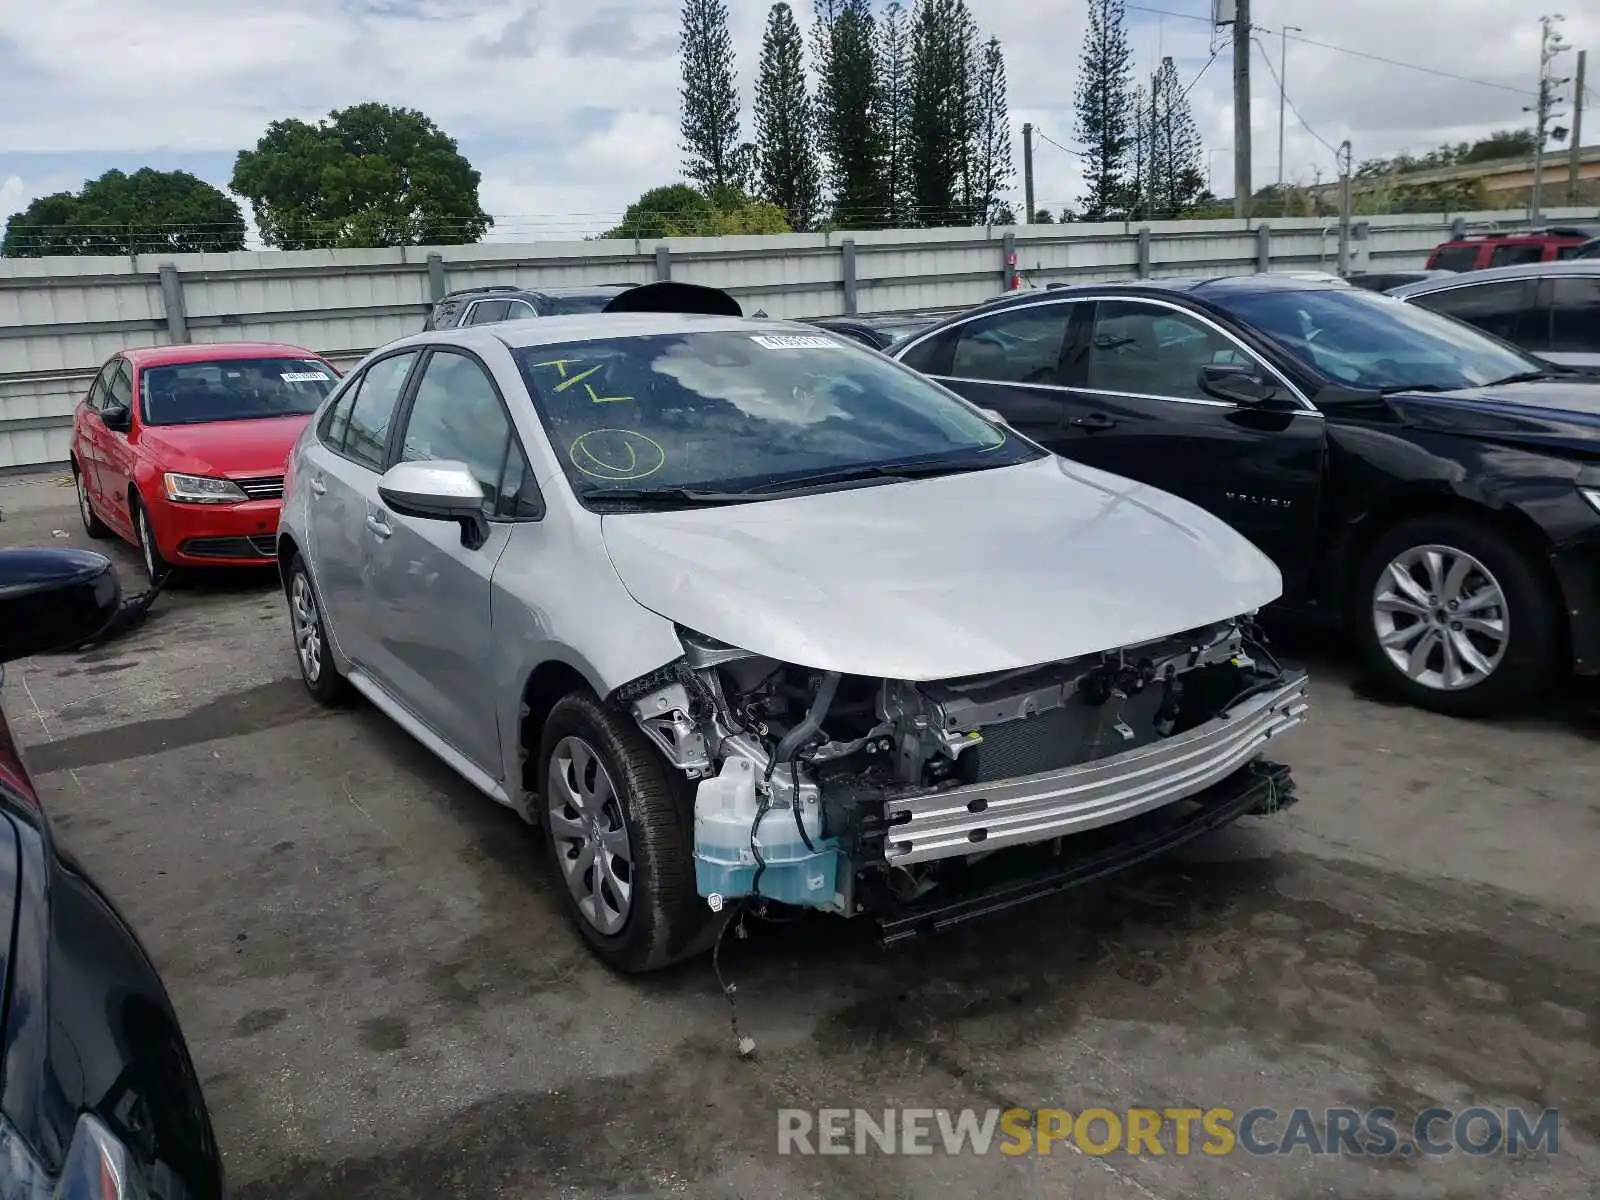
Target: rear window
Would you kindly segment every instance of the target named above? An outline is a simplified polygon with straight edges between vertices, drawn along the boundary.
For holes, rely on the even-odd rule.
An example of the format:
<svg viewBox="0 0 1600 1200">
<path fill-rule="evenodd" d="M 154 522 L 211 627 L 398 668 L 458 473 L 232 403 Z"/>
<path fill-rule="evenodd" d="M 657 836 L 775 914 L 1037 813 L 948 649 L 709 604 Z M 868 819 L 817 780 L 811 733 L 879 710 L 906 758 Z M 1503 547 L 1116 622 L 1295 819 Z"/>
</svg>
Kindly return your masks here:
<svg viewBox="0 0 1600 1200">
<path fill-rule="evenodd" d="M 539 303 L 544 315 L 551 316 L 587 314 L 601 312 L 619 292 L 605 292 L 601 293 L 580 295 L 541 296 Z"/>
<path fill-rule="evenodd" d="M 142 418 L 145 425 L 175 425 L 311 414 L 338 383 L 335 371 L 320 359 L 280 358 L 216 360 L 145 368 L 141 377 Z"/>
<path fill-rule="evenodd" d="M 1430 268 L 1455 271 L 1471 270 L 1476 266 L 1479 250 L 1477 245 L 1440 246 L 1434 253 L 1429 264 Z"/>
<path fill-rule="evenodd" d="M 1489 266 L 1494 267 L 1535 263 L 1542 261 L 1545 249 L 1545 243 L 1509 243 L 1496 246 L 1491 254 Z"/>
</svg>

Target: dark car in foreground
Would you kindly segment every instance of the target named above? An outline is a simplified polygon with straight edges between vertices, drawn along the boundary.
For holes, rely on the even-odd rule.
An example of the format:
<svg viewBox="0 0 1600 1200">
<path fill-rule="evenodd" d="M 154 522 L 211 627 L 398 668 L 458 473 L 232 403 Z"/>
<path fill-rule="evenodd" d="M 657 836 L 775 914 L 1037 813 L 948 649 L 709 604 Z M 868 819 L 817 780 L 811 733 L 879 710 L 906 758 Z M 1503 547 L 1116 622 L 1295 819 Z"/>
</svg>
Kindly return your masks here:
<svg viewBox="0 0 1600 1200">
<path fill-rule="evenodd" d="M 224 1195 L 222 1163 L 198 1080 L 173 1009 L 150 958 L 116 907 L 68 853 L 58 847 L 7 722 L 0 708 L 0 920 L 7 935 L 0 946 L 4 1056 L 0 1066 L 0 1195 L 10 1200 L 214 1200 Z M 109 560 L 100 554 L 70 549 L 0 549 L 0 662 L 77 644 L 100 633 L 119 608 L 120 590 Z"/>
<path fill-rule="evenodd" d="M 1554 375 L 1549 366 L 1464 324 L 1361 288 L 1269 275 L 1083 286 L 1021 296 L 954 317 L 900 346 L 893 354 L 1066 457 L 1182 495 L 1228 521 L 1274 559 L 1284 576 L 1283 612 L 1348 628 L 1370 666 L 1416 704 L 1455 714 L 1499 709 L 1543 687 L 1565 672 L 1600 673 L 1600 388 Z"/>
<path fill-rule="evenodd" d="M 589 314 L 602 311 L 621 293 L 638 285 L 632 283 L 525 287 L 517 285 L 488 285 L 451 291 L 434 305 L 423 328 L 423 332 L 540 317 Z"/>
<path fill-rule="evenodd" d="M 1411 303 L 1462 320 L 1555 365 L 1600 378 L 1600 259 L 1589 258 L 1509 267 L 1446 276 L 1391 289 L 1389 294 Z"/>
</svg>

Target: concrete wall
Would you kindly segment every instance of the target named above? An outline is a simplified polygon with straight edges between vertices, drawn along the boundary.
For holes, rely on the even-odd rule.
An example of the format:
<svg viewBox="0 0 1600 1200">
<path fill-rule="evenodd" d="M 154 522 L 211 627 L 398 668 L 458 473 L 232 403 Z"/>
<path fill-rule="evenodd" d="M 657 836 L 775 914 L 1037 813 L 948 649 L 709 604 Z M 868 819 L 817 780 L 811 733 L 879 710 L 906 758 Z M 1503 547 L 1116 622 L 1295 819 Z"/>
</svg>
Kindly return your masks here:
<svg viewBox="0 0 1600 1200">
<path fill-rule="evenodd" d="M 352 250 L 0 260 L 0 473 L 66 461 L 72 411 L 101 363 L 120 347 L 244 340 L 282 341 L 310 348 L 344 364 L 421 327 L 431 299 L 449 289 L 493 283 L 553 284 L 649 281 L 663 277 L 727 288 L 750 310 L 785 317 L 955 309 L 981 301 L 1003 290 L 1008 247 L 1029 284 L 1207 273 L 1246 273 L 1261 269 L 1335 269 L 1338 251 L 1338 224 L 1323 219 L 1277 219 L 1254 227 L 1235 221 L 975 228 L 713 238 Z M 1474 224 L 1492 221 L 1497 214 L 1378 216 L 1355 228 L 1352 270 L 1417 267 L 1459 216 Z M 1554 210 L 1549 218 L 1592 216 L 1588 210 Z"/>
</svg>

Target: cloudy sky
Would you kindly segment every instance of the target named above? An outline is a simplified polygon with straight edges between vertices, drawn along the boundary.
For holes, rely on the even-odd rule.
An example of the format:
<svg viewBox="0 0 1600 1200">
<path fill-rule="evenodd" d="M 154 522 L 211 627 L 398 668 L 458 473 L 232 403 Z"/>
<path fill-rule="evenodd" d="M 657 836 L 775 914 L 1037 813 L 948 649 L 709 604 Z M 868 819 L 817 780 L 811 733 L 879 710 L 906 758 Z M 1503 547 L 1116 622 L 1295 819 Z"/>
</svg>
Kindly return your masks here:
<svg viewBox="0 0 1600 1200">
<path fill-rule="evenodd" d="M 676 0 L 8 0 L 0 5 L 0 220 L 38 195 L 76 187 L 109 167 L 183 169 L 225 186 L 238 149 L 253 145 L 269 120 L 289 115 L 312 120 L 334 108 L 369 99 L 422 109 L 453 136 L 483 176 L 482 205 L 497 218 L 496 240 L 576 236 L 605 227 L 645 188 L 678 178 Z M 1291 181 L 1335 174 L 1332 146 L 1350 137 L 1357 160 L 1463 140 L 1525 121 L 1538 70 L 1538 9 L 1509 0 L 1254 0 L 1253 21 L 1266 28 L 1253 61 L 1256 186 L 1277 178 L 1277 88 L 1266 65 L 1278 66 L 1281 27 L 1301 26 L 1299 37 L 1467 77 L 1453 79 L 1290 40 L 1287 78 L 1289 98 L 1316 136 L 1290 115 L 1285 170 Z M 1072 146 L 1072 103 L 1085 0 L 970 0 L 983 31 L 1000 36 L 1006 49 L 1020 182 L 1020 128 L 1030 119 L 1048 139 Z M 1219 193 L 1231 194 L 1231 84 L 1228 48 L 1211 64 L 1210 0 L 1148 0 L 1148 7 L 1129 5 L 1129 28 L 1140 71 L 1148 72 L 1170 54 L 1186 82 L 1205 69 L 1190 95 Z M 1073 155 L 1041 141 L 1036 158 L 1037 196 L 1056 209 L 1077 199 L 1082 184 Z M 755 73 L 768 0 L 728 0 L 746 99 Z M 1600 51 L 1600 2 L 1571 0 L 1564 30 L 1568 42 Z M 1599 60 L 1591 68 L 1591 92 L 1600 91 Z M 797 16 L 809 20 L 810 0 L 798 0 Z M 1571 53 L 1557 61 L 1571 75 Z"/>
</svg>

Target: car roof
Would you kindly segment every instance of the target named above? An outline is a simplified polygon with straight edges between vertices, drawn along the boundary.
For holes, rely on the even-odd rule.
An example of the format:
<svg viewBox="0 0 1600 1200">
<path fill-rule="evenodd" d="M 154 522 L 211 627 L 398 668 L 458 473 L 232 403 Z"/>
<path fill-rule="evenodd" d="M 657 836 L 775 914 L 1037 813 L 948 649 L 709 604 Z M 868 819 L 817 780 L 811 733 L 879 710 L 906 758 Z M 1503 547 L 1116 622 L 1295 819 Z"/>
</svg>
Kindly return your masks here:
<svg viewBox="0 0 1600 1200">
<path fill-rule="evenodd" d="M 468 297 L 490 299 L 520 296 L 540 296 L 556 298 L 596 296 L 629 290 L 638 285 L 634 283 L 602 283 L 598 284 L 558 285 L 491 285 L 461 289 L 447 293 L 444 299 L 450 300 Z"/>
<path fill-rule="evenodd" d="M 1568 275 L 1590 276 L 1600 273 L 1600 259 L 1571 259 L 1560 261 L 1511 265 L 1447 274 L 1409 284 L 1390 290 L 1389 294 L 1402 298 L 1445 289 L 1495 281 Z"/>
<path fill-rule="evenodd" d="M 1268 272 L 1241 275 L 1169 277 L 1073 284 L 1053 284 L 1042 290 L 1035 288 L 1006 293 L 979 306 L 986 312 L 1014 305 L 1036 303 L 1053 296 L 1067 296 L 1084 293 L 1110 294 L 1125 292 L 1131 295 L 1156 296 L 1167 293 L 1205 297 L 1234 294 L 1240 295 L 1274 291 L 1351 290 L 1351 285 L 1334 275 L 1320 272 Z"/>
<path fill-rule="evenodd" d="M 322 358 L 313 351 L 289 344 L 257 342 L 228 342 L 192 344 L 125 349 L 121 354 L 139 368 L 147 367 L 257 358 Z"/>
<path fill-rule="evenodd" d="M 578 341 L 617 339 L 665 334 L 721 332 L 767 333 L 816 336 L 817 326 L 776 319 L 651 312 L 624 313 L 593 313 L 522 319 L 472 326 L 422 332 L 392 344 L 384 349 L 445 343 L 485 347 L 497 342 L 512 350 Z"/>
</svg>

